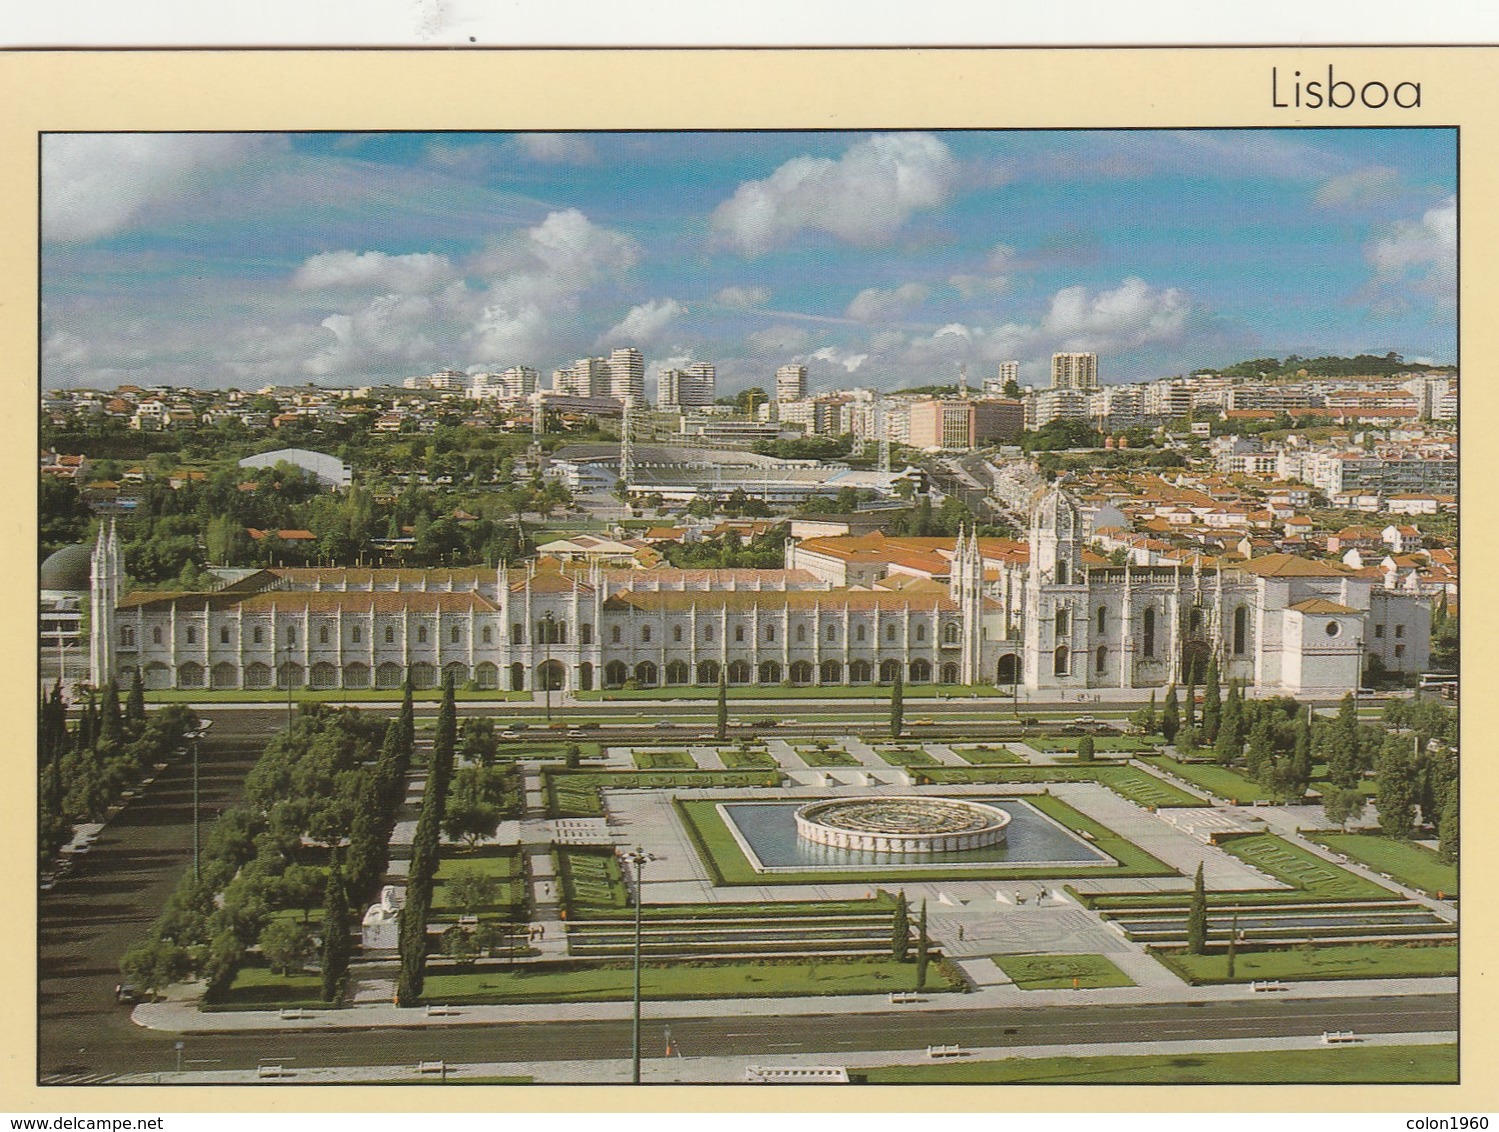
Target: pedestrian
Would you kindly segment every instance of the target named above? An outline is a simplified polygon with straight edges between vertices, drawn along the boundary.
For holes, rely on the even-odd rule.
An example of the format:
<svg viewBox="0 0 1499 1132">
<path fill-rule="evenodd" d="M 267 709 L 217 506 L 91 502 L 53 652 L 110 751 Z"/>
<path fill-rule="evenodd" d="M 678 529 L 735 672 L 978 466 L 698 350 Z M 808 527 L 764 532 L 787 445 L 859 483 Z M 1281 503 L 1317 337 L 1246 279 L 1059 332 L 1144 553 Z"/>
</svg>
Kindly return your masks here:
<svg viewBox="0 0 1499 1132">
<path fill-rule="evenodd" d="M 964 927 L 961 925 L 959 925 L 957 931 L 958 941 L 964 941 Z"/>
<path fill-rule="evenodd" d="M 539 933 L 539 938 L 544 941 L 545 937 L 545 925 L 541 924 L 538 929 Z"/>
</svg>

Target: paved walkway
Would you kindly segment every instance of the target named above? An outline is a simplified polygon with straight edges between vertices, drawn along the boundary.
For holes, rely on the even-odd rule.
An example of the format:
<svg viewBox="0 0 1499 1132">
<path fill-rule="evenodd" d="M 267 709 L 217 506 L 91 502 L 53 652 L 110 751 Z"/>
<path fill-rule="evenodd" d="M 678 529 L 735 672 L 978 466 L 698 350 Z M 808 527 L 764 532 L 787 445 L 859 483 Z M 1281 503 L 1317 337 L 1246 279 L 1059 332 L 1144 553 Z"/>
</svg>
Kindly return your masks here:
<svg viewBox="0 0 1499 1132">
<path fill-rule="evenodd" d="M 533 1084 L 630 1084 L 632 1067 L 628 1059 L 457 1064 L 446 1066 L 446 1072 L 421 1072 L 417 1065 L 325 1068 L 287 1066 L 284 1082 L 304 1084 L 331 1083 L 419 1082 L 433 1084 L 496 1078 L 530 1079 Z M 642 1084 L 742 1084 L 749 1066 L 870 1068 L 938 1064 L 922 1050 L 850 1051 L 805 1054 L 773 1053 L 728 1057 L 659 1056 L 653 1044 L 641 1059 Z M 1316 1036 L 1286 1037 L 1036 1046 L 1009 1046 L 966 1049 L 954 1061 L 959 1064 L 1005 1060 L 1092 1056 L 1192 1056 L 1278 1050 L 1282 1051 L 1327 1049 Z M 258 1079 L 256 1070 L 134 1074 L 117 1080 L 121 1084 L 238 1084 L 275 1083 Z M 1359 1039 L 1355 1046 L 1402 1046 L 1454 1044 L 1458 1040 L 1455 1032 L 1368 1035 Z M 940 1045 L 940 1032 L 933 1035 Z"/>
</svg>

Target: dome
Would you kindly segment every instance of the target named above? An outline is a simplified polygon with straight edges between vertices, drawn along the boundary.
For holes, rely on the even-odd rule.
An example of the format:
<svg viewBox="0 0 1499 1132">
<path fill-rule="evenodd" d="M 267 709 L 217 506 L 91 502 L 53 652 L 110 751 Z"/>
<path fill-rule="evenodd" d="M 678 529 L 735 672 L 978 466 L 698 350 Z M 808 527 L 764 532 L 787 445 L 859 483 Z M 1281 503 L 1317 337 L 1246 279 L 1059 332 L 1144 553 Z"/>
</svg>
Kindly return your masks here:
<svg viewBox="0 0 1499 1132">
<path fill-rule="evenodd" d="M 76 544 L 63 547 L 52 554 L 41 564 L 39 575 L 39 589 L 45 590 L 73 592 L 88 592 L 91 585 L 91 549 L 85 545 Z"/>
</svg>

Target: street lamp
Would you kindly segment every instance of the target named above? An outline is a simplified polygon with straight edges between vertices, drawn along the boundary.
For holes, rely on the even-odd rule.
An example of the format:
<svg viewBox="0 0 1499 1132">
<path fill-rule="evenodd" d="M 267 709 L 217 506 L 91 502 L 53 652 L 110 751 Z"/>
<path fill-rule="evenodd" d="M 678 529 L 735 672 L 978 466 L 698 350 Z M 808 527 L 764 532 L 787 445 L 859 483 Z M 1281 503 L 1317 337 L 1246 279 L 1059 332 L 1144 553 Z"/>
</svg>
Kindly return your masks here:
<svg viewBox="0 0 1499 1132">
<path fill-rule="evenodd" d="M 633 866 L 635 883 L 635 922 L 633 1000 L 632 1057 L 632 1083 L 638 1085 L 641 1081 L 641 943 L 644 865 L 659 858 L 637 846 L 634 850 L 620 853 L 622 861 Z"/>
<path fill-rule="evenodd" d="M 212 721 L 199 720 L 196 728 L 186 733 L 186 737 L 191 739 L 193 744 L 193 872 L 195 885 L 200 879 L 200 805 L 199 772 L 200 741 L 212 725 Z"/>
</svg>

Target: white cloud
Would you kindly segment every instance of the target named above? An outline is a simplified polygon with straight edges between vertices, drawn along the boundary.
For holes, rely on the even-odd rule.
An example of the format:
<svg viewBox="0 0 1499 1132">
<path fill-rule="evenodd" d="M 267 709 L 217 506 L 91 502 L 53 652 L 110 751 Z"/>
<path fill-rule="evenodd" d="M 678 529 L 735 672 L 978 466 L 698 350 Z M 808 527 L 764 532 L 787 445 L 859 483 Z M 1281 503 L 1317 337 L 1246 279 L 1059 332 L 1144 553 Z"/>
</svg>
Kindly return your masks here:
<svg viewBox="0 0 1499 1132">
<path fill-rule="evenodd" d="M 808 360 L 817 360 L 826 361 L 841 366 L 850 374 L 857 371 L 870 355 L 866 353 L 856 353 L 829 346 L 819 349 L 808 356 Z"/>
<path fill-rule="evenodd" d="M 83 242 L 106 236 L 141 223 L 153 208 L 175 201 L 196 190 L 218 173 L 280 148 L 285 142 L 261 135 L 124 133 L 120 134 L 52 134 L 44 139 L 42 157 L 42 224 L 44 239 L 60 242 Z"/>
<path fill-rule="evenodd" d="M 409 293 L 425 291 L 450 281 L 453 275 L 452 265 L 445 256 L 425 253 L 392 256 L 377 251 L 369 252 L 338 251 L 318 254 L 308 258 L 293 276 L 292 285 L 299 289 L 363 289 Z"/>
<path fill-rule="evenodd" d="M 924 302 L 929 293 L 929 288 L 921 284 L 909 283 L 894 289 L 885 290 L 874 288 L 864 289 L 849 304 L 845 313 L 849 317 L 862 322 L 871 322 L 895 318 Z"/>
<path fill-rule="evenodd" d="M 1424 213 L 1419 220 L 1397 222 L 1385 234 L 1371 242 L 1365 249 L 1366 258 L 1374 271 L 1375 286 L 1385 288 L 1409 287 L 1448 303 L 1455 303 L 1457 226 L 1456 196 Z"/>
<path fill-rule="evenodd" d="M 1039 329 L 1042 334 L 1055 340 L 1059 349 L 1104 351 L 1134 348 L 1149 342 L 1171 341 L 1180 338 L 1191 310 L 1191 303 L 1186 294 L 1175 288 L 1153 289 L 1141 279 L 1131 277 L 1124 280 L 1117 289 L 1092 294 L 1083 286 L 1066 288 L 1054 294 Z"/>
<path fill-rule="evenodd" d="M 687 307 L 673 298 L 651 300 L 633 307 L 621 321 L 599 337 L 600 345 L 623 339 L 638 344 L 652 343 L 674 320 L 687 313 Z"/>
<path fill-rule="evenodd" d="M 587 139 L 578 135 L 558 133 L 522 133 L 515 136 L 516 143 L 528 157 L 536 161 L 549 164 L 591 164 L 597 160 L 597 153 Z"/>
<path fill-rule="evenodd" d="M 965 299 L 971 299 L 982 295 L 1003 293 L 1009 290 L 1011 281 L 1009 277 L 1004 275 L 994 276 L 986 276 L 970 274 L 956 274 L 948 277 L 948 283 Z"/>
<path fill-rule="evenodd" d="M 851 243 L 872 247 L 888 241 L 915 211 L 937 207 L 950 197 L 960 168 L 942 141 L 927 132 L 878 135 L 853 145 L 838 160 L 801 156 L 784 163 L 766 179 L 741 183 L 733 197 L 715 209 L 711 222 L 724 240 L 750 256 L 761 255 L 805 230 L 824 232 Z"/>
<path fill-rule="evenodd" d="M 741 308 L 761 307 L 771 299 L 771 292 L 769 288 L 757 285 L 741 286 L 724 287 L 715 296 L 715 301 L 726 306 Z"/>
<path fill-rule="evenodd" d="M 804 328 L 785 325 L 778 325 L 751 333 L 745 339 L 746 345 L 753 355 L 792 354 L 805 348 L 813 339 L 812 333 Z"/>
<path fill-rule="evenodd" d="M 1398 170 L 1385 166 L 1371 166 L 1329 178 L 1320 185 L 1313 196 L 1314 203 L 1320 207 L 1332 208 L 1356 206 L 1388 200 L 1400 191 L 1401 179 Z"/>
</svg>

